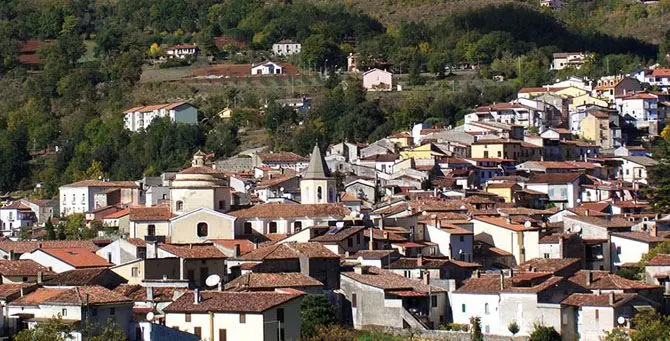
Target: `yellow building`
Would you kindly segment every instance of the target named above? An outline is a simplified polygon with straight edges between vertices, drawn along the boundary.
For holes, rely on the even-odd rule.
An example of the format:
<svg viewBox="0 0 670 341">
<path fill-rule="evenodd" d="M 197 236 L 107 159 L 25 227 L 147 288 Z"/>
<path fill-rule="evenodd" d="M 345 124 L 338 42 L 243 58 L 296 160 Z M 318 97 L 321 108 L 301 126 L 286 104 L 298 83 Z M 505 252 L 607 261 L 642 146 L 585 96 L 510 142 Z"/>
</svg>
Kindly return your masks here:
<svg viewBox="0 0 670 341">
<path fill-rule="evenodd" d="M 398 132 L 388 137 L 388 140 L 395 144 L 401 148 L 407 148 L 411 146 L 412 144 L 412 136 L 407 132 Z"/>
<path fill-rule="evenodd" d="M 514 183 L 504 182 L 506 183 L 491 183 L 486 186 L 486 192 L 495 194 L 500 197 L 504 198 L 504 202 L 509 203 L 513 202 L 513 197 L 514 191 L 520 189 L 520 186 Z"/>
<path fill-rule="evenodd" d="M 410 150 L 401 151 L 400 156 L 404 159 L 431 159 L 435 157 L 439 157 L 446 156 L 444 152 L 435 146 L 434 144 L 430 143 L 431 144 L 426 144 L 415 148 Z"/>
<path fill-rule="evenodd" d="M 580 123 L 580 136 L 584 139 L 592 141 L 603 148 L 608 149 L 613 147 L 611 141 L 612 133 L 609 122 L 609 114 L 602 112 L 590 112 Z"/>
<path fill-rule="evenodd" d="M 514 160 L 521 162 L 536 160 L 540 160 L 542 157 L 543 148 L 523 141 L 510 139 L 483 139 L 473 143 L 471 146 L 471 158 L 494 158 Z"/>
<path fill-rule="evenodd" d="M 587 93 L 579 96 L 573 97 L 569 106 L 570 111 L 575 111 L 577 107 L 584 105 L 591 104 L 597 105 L 602 107 L 606 107 L 609 105 L 607 101 L 594 97 Z"/>
<path fill-rule="evenodd" d="M 555 94 L 564 96 L 575 97 L 582 96 L 588 94 L 589 92 L 583 89 L 572 86 L 564 88 L 553 92 Z"/>
</svg>

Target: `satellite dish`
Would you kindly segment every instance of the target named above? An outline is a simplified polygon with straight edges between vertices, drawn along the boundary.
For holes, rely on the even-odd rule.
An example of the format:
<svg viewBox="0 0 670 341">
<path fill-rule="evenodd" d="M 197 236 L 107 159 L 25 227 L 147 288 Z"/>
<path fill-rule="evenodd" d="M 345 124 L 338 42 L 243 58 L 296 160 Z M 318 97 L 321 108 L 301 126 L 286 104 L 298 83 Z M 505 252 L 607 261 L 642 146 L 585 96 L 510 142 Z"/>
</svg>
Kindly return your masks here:
<svg viewBox="0 0 670 341">
<path fill-rule="evenodd" d="M 581 227 L 579 225 L 575 225 L 573 231 L 576 233 L 580 233 L 581 231 Z"/>
<path fill-rule="evenodd" d="M 621 325 L 625 324 L 625 318 L 623 316 L 619 316 L 617 319 L 618 324 Z"/>
<path fill-rule="evenodd" d="M 151 321 L 153 320 L 155 316 L 153 312 L 148 312 L 146 315 L 146 319 L 147 321 Z"/>
<path fill-rule="evenodd" d="M 527 221 L 524 223 L 524 227 L 529 228 L 533 227 L 532 226 L 532 223 L 529 221 Z"/>
<path fill-rule="evenodd" d="M 221 277 L 220 276 L 216 274 L 213 274 L 207 277 L 205 282 L 207 286 L 212 287 L 216 286 L 220 283 L 221 279 Z"/>
</svg>

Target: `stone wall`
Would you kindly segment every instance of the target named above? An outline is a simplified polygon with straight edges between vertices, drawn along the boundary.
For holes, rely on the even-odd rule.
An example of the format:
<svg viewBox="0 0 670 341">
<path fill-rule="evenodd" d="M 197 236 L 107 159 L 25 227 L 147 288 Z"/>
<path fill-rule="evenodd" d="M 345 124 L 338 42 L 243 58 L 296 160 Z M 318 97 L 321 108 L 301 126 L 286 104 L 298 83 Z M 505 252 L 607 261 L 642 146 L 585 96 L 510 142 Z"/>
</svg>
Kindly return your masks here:
<svg viewBox="0 0 670 341">
<path fill-rule="evenodd" d="M 439 340 L 462 341 L 470 341 L 470 332 L 437 330 L 429 330 L 425 331 L 409 329 L 401 329 L 373 326 L 364 326 L 363 330 L 372 330 L 395 336 L 411 338 L 415 340 Z M 530 338 L 526 336 L 519 336 L 513 337 L 497 335 L 484 335 L 484 341 L 526 341 Z"/>
</svg>

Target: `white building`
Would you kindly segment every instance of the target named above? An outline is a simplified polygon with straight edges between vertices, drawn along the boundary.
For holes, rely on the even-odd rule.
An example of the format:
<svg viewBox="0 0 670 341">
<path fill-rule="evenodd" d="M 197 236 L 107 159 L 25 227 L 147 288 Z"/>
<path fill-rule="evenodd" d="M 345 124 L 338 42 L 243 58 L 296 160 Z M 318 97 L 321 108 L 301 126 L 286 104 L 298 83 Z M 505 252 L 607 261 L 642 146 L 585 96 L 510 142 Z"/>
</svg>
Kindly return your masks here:
<svg viewBox="0 0 670 341">
<path fill-rule="evenodd" d="M 189 57 L 195 57 L 199 54 L 199 49 L 196 44 L 181 44 L 173 46 L 167 48 L 166 51 L 168 58 L 172 58 L 185 59 Z"/>
<path fill-rule="evenodd" d="M 184 294 L 164 309 L 166 326 L 197 335 L 198 339 L 213 341 L 246 340 L 281 341 L 298 341 L 300 337 L 300 304 L 303 292 L 292 289 L 279 289 L 275 291 L 257 292 L 224 292 L 216 291 L 200 292 L 196 288 L 194 292 Z"/>
<path fill-rule="evenodd" d="M 563 5 L 562 0 L 540 0 L 540 6 L 549 8 L 553 10 L 557 10 L 561 9 Z"/>
<path fill-rule="evenodd" d="M 285 69 L 279 64 L 267 61 L 259 64 L 252 64 L 251 71 L 251 75 L 262 75 L 283 74 Z"/>
<path fill-rule="evenodd" d="M 301 52 L 301 44 L 291 40 L 283 40 L 279 42 L 274 44 L 272 48 L 274 54 L 280 56 L 284 56 L 296 54 Z"/>
<path fill-rule="evenodd" d="M 635 231 L 631 232 L 615 232 L 611 233 L 611 254 L 613 269 L 628 263 L 638 263 L 644 255 L 648 253 L 650 249 L 654 248 L 658 244 L 664 241 L 663 238 L 654 236 L 646 232 Z"/>
<path fill-rule="evenodd" d="M 37 221 L 37 217 L 30 207 L 21 201 L 14 201 L 0 208 L 0 221 L 2 225 L 2 235 L 9 237 L 17 237 L 23 227 L 34 225 Z"/>
<path fill-rule="evenodd" d="M 368 71 L 363 74 L 363 87 L 369 91 L 392 91 L 393 87 L 393 74 L 387 71 L 374 68 Z"/>
<path fill-rule="evenodd" d="M 19 259 L 30 259 L 43 266 L 52 269 L 54 272 L 59 273 L 76 269 L 80 269 L 106 267 L 111 266 L 112 264 L 88 249 L 84 248 L 71 248 L 44 248 L 38 249 L 30 253 L 24 253 Z"/>
<path fill-rule="evenodd" d="M 621 116 L 625 118 L 627 116 L 635 120 L 635 125 L 639 128 L 648 127 L 650 121 L 657 121 L 664 118 L 659 117 L 658 96 L 650 93 L 639 93 L 617 98 L 616 101 Z"/>
<path fill-rule="evenodd" d="M 554 53 L 551 68 L 551 70 L 561 70 L 568 67 L 572 67 L 577 69 L 581 68 L 582 65 L 587 62 L 591 55 L 583 52 L 563 52 L 561 53 Z"/>
<path fill-rule="evenodd" d="M 176 123 L 197 124 L 198 120 L 198 113 L 197 108 L 185 102 L 177 102 L 173 103 L 161 104 L 155 105 L 134 107 L 129 109 L 124 112 L 124 125 L 126 129 L 135 132 L 148 128 L 154 119 L 164 117 L 170 117 L 171 121 Z"/>
<path fill-rule="evenodd" d="M 60 206 L 60 211 L 62 216 L 66 216 L 75 213 L 85 213 L 90 211 L 96 209 L 115 204 L 140 204 L 141 192 L 136 183 L 131 181 L 112 181 L 84 180 L 72 184 L 64 185 L 59 188 Z"/>
<path fill-rule="evenodd" d="M 658 161 L 646 156 L 624 156 L 615 158 L 615 159 L 621 162 L 621 165 L 618 174 L 619 179 L 627 182 L 636 183 L 642 183 L 646 184 L 648 182 L 647 177 L 647 167 L 651 167 L 659 163 Z"/>
</svg>

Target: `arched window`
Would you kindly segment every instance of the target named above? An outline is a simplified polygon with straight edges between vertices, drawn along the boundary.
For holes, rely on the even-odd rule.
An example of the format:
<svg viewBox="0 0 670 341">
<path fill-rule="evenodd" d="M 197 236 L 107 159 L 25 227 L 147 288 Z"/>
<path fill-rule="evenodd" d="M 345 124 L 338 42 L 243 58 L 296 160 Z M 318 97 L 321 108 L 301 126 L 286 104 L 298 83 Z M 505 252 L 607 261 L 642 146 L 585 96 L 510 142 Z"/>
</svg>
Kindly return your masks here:
<svg viewBox="0 0 670 341">
<path fill-rule="evenodd" d="M 155 225 L 151 224 L 152 225 L 148 225 L 147 231 L 147 235 L 150 236 L 155 236 L 156 232 Z"/>
<path fill-rule="evenodd" d="M 322 200 L 323 194 L 323 190 L 321 186 L 320 185 L 317 189 L 317 202 L 323 201 Z"/>
<path fill-rule="evenodd" d="M 204 222 L 201 222 L 197 224 L 197 233 L 198 237 L 206 237 L 208 234 L 208 224 Z"/>
<path fill-rule="evenodd" d="M 489 314 L 489 303 L 485 303 L 485 308 L 484 306 L 485 314 Z"/>
<path fill-rule="evenodd" d="M 182 211 L 183 209 L 183 200 L 182 202 L 181 200 L 176 202 L 176 211 Z"/>
</svg>

